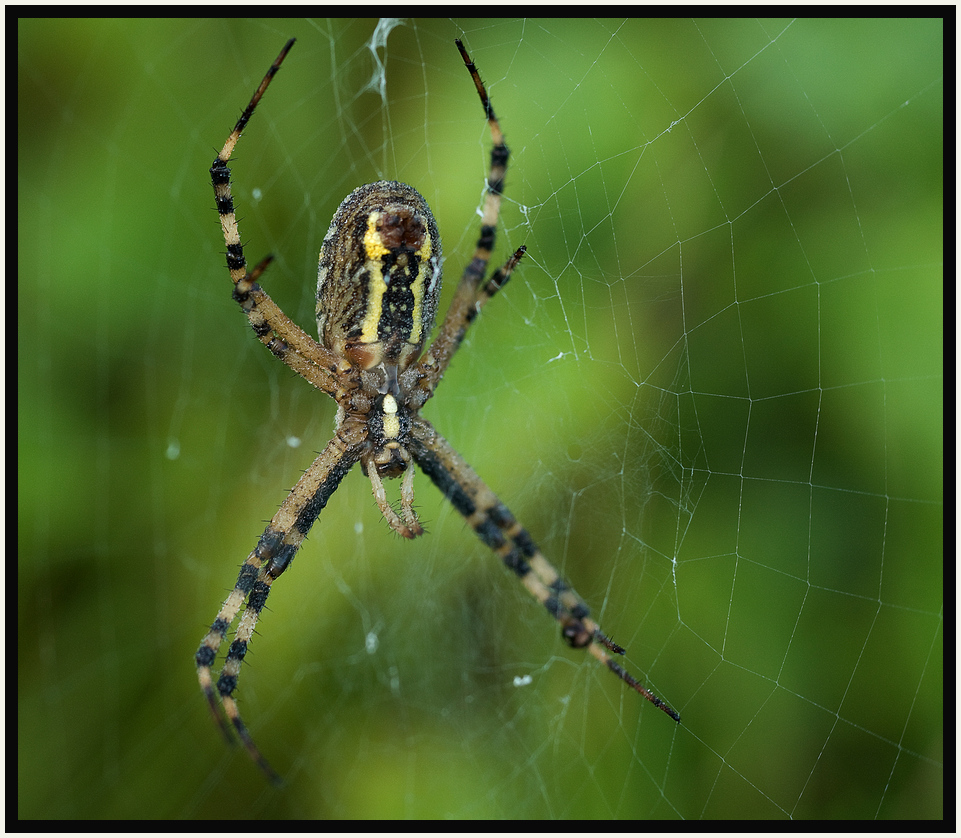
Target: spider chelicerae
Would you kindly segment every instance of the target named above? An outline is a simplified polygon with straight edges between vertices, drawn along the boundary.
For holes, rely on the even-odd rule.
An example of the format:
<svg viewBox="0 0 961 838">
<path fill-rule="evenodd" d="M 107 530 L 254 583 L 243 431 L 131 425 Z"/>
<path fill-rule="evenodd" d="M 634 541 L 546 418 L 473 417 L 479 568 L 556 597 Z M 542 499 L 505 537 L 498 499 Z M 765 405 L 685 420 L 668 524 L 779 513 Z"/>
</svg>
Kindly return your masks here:
<svg viewBox="0 0 961 838">
<path fill-rule="evenodd" d="M 241 666 L 272 585 L 288 567 L 316 519 L 348 471 L 358 462 L 370 481 L 378 507 L 392 529 L 407 539 L 424 533 L 413 507 L 414 465 L 419 467 L 561 627 L 562 637 L 573 648 L 585 648 L 629 686 L 679 722 L 679 715 L 627 672 L 611 656 L 625 651 L 602 633 L 583 602 L 545 558 L 527 531 L 420 411 L 433 394 L 472 321 L 509 278 L 526 250 L 522 246 L 485 282 L 495 237 L 509 152 L 479 73 L 459 39 L 455 42 L 480 97 L 494 144 L 478 242 L 435 340 L 422 355 L 433 326 L 441 285 L 441 242 L 436 222 L 424 198 L 412 186 L 383 180 L 354 190 L 337 209 L 320 251 L 316 314 L 320 343 L 313 340 L 280 310 L 258 283 L 272 256 L 247 271 L 230 185 L 229 159 L 256 107 L 295 41 L 291 38 L 271 66 L 209 170 L 227 249 L 226 261 L 234 287 L 233 294 L 261 342 L 287 366 L 338 403 L 334 436 L 290 492 L 242 566 L 235 584 L 195 655 L 199 683 L 224 733 L 230 738 L 229 720 L 249 754 L 275 784 L 282 781 L 253 742 L 234 697 Z M 245 602 L 245 607 L 215 688 L 212 671 L 220 646 Z M 388 501 L 383 478 L 401 479 L 399 513 Z"/>
</svg>

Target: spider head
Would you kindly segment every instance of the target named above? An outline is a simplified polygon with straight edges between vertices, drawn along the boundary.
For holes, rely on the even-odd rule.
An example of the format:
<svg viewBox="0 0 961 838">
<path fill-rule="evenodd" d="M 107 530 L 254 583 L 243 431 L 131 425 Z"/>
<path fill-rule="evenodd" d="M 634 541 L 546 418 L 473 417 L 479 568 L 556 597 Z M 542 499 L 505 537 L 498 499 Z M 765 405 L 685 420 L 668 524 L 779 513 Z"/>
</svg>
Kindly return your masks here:
<svg viewBox="0 0 961 838">
<path fill-rule="evenodd" d="M 424 198 L 409 185 L 391 181 L 382 181 L 355 189 L 343 202 L 335 214 L 321 248 L 318 276 L 317 309 L 318 333 L 323 345 L 347 359 L 353 365 L 365 371 L 383 363 L 402 371 L 418 359 L 433 326 L 441 285 L 441 244 L 436 222 Z"/>
</svg>

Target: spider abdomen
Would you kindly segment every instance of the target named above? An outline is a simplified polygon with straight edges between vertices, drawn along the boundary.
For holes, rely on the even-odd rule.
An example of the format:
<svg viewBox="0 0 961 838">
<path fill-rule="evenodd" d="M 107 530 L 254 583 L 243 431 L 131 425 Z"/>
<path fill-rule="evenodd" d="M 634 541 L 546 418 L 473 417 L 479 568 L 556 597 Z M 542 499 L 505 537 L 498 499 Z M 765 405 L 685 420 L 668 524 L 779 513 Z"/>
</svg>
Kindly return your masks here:
<svg viewBox="0 0 961 838">
<path fill-rule="evenodd" d="M 365 371 L 383 363 L 403 371 L 418 358 L 433 326 L 441 284 L 441 242 L 436 222 L 424 198 L 409 185 L 392 181 L 382 181 L 356 188 L 337 209 L 320 251 L 316 313 L 321 343 Z"/>
</svg>

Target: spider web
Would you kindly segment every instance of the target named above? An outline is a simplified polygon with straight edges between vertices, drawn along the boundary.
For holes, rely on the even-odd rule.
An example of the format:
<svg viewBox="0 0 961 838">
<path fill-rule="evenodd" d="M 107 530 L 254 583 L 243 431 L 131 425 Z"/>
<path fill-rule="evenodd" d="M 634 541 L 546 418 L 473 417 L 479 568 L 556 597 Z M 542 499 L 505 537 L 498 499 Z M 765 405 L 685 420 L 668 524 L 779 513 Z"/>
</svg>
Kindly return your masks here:
<svg viewBox="0 0 961 838">
<path fill-rule="evenodd" d="M 940 818 L 943 814 L 942 21 L 212 21 L 20 22 L 18 34 L 19 315 L 25 322 L 18 344 L 18 799 L 20 817 Z M 335 207 L 354 186 L 387 176 L 413 183 L 431 202 L 445 243 L 445 305 L 475 242 L 491 138 L 452 40 L 461 37 L 481 71 L 513 152 L 495 262 L 526 243 L 523 265 L 474 326 L 426 414 L 499 494 L 627 652 L 626 666 L 683 715 L 679 727 L 575 650 L 422 475 L 414 485 L 427 536 L 407 544 L 386 530 L 359 469 L 346 479 L 269 600 L 239 686 L 240 705 L 257 741 L 290 785 L 278 793 L 216 735 L 195 682 L 192 654 L 265 522 L 332 432 L 333 406 L 263 352 L 232 303 L 206 168 L 271 60 L 289 36 L 299 39 L 234 155 L 234 192 L 249 259 L 276 254 L 263 285 L 288 314 L 311 332 L 317 251 Z"/>
</svg>

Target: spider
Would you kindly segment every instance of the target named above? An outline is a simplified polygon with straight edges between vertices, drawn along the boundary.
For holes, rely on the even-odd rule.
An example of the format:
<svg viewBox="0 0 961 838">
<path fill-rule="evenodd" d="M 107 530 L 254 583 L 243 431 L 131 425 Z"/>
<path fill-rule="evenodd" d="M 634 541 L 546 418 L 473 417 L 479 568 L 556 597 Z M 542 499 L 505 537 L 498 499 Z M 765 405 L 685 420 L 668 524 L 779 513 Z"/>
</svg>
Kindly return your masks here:
<svg viewBox="0 0 961 838">
<path fill-rule="evenodd" d="M 583 602 L 545 558 L 527 531 L 420 411 L 433 394 L 471 323 L 511 276 L 525 252 L 523 245 L 485 282 L 494 242 L 509 152 L 483 82 L 460 39 L 455 42 L 481 100 L 493 141 L 479 240 L 434 342 L 422 353 L 434 324 L 441 283 L 442 248 L 437 224 L 424 198 L 412 187 L 395 181 L 381 181 L 356 188 L 337 209 L 320 250 L 316 314 L 320 343 L 314 341 L 280 310 L 258 283 L 272 256 L 247 271 L 231 190 L 228 162 L 244 128 L 296 39 L 289 40 L 271 66 L 209 169 L 227 250 L 226 257 L 234 295 L 259 340 L 283 363 L 338 403 L 334 436 L 301 477 L 259 538 L 195 656 L 199 682 L 214 715 L 229 741 L 230 724 L 254 761 L 275 785 L 283 782 L 258 749 L 240 715 L 234 695 L 241 667 L 271 587 L 289 566 L 314 522 L 351 467 L 358 462 L 371 484 L 376 504 L 392 530 L 411 540 L 424 532 L 414 510 L 414 465 L 419 467 L 561 627 L 562 638 L 573 648 L 585 648 L 619 678 L 678 722 L 680 716 L 613 659 L 626 651 L 602 633 Z M 215 687 L 211 670 L 223 640 L 246 602 Z M 401 477 L 399 512 L 388 501 L 383 479 Z"/>
</svg>

